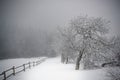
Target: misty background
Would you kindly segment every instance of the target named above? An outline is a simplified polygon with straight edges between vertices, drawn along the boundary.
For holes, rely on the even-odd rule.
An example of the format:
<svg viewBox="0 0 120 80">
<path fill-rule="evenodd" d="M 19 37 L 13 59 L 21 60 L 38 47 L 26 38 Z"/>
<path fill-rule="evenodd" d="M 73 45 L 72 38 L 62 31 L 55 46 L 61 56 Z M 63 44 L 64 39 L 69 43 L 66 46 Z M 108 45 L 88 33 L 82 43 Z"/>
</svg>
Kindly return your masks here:
<svg viewBox="0 0 120 80">
<path fill-rule="evenodd" d="M 8 58 L 25 57 L 32 57 L 45 56 L 49 56 L 52 54 L 56 54 L 54 49 L 50 47 L 52 46 L 51 45 L 54 41 L 56 35 L 57 29 L 58 26 L 63 27 L 67 25 L 71 19 L 80 15 L 88 15 L 94 17 L 102 17 L 106 19 L 111 21 L 110 27 L 111 27 L 109 36 L 118 34 L 119 36 L 120 32 L 120 14 L 120 1 L 118 0 L 0 0 L 0 59 Z"/>
</svg>

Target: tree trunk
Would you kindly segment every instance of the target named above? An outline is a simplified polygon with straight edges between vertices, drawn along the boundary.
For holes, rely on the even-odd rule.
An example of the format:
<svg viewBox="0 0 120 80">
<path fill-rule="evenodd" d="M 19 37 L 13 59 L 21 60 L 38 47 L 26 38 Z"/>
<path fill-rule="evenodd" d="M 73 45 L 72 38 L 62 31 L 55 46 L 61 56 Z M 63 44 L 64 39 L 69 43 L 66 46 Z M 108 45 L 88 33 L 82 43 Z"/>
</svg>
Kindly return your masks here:
<svg viewBox="0 0 120 80">
<path fill-rule="evenodd" d="M 61 55 L 61 62 L 64 63 L 65 61 L 65 57 L 63 53 Z"/>
<path fill-rule="evenodd" d="M 76 61 L 76 65 L 75 70 L 79 70 L 79 67 L 80 63 L 83 53 L 84 52 L 80 53 L 82 52 L 80 51 Z"/>
<path fill-rule="evenodd" d="M 114 61 L 110 61 L 112 62 L 104 63 L 103 62 L 102 67 L 104 67 L 108 65 L 109 66 L 120 66 L 120 62 Z"/>
<path fill-rule="evenodd" d="M 66 65 L 68 62 L 68 57 L 66 57 Z"/>
</svg>

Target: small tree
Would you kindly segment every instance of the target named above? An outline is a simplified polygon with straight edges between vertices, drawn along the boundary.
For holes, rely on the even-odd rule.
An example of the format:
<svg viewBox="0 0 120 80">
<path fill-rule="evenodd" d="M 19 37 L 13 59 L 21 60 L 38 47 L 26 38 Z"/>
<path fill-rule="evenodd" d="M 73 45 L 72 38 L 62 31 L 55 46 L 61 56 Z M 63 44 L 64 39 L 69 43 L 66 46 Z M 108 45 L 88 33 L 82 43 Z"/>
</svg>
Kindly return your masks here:
<svg viewBox="0 0 120 80">
<path fill-rule="evenodd" d="M 110 57 L 109 61 L 102 64 L 102 67 L 109 66 L 120 66 L 120 37 L 118 35 L 117 37 L 113 37 L 112 41 L 111 39 L 111 43 L 109 47 L 110 52 L 109 50 L 110 54 L 109 59 Z M 107 55 L 106 54 L 106 56 L 107 56 Z"/>
<path fill-rule="evenodd" d="M 112 46 L 112 51 L 115 56 L 116 61 L 119 62 L 120 62 L 120 36 L 118 36 L 114 39 L 113 43 L 114 42 Z"/>
<path fill-rule="evenodd" d="M 120 67 L 113 67 L 115 68 L 111 68 L 107 69 L 107 72 L 108 80 L 120 80 Z"/>
<path fill-rule="evenodd" d="M 72 20 L 71 19 L 70 25 L 62 32 L 61 33 L 64 38 L 63 37 L 64 45 L 67 49 L 69 49 L 73 50 L 75 55 L 76 55 L 76 65 L 75 69 L 78 70 L 79 68 L 80 60 L 81 62 L 82 58 L 88 55 L 90 55 L 96 52 L 96 53 L 99 52 L 100 54 L 100 50 L 105 46 L 107 46 L 107 42 L 104 39 L 105 34 L 108 33 L 108 28 L 107 28 L 109 21 L 107 21 L 101 18 L 96 18 L 84 16 L 80 16 L 76 18 Z"/>
</svg>

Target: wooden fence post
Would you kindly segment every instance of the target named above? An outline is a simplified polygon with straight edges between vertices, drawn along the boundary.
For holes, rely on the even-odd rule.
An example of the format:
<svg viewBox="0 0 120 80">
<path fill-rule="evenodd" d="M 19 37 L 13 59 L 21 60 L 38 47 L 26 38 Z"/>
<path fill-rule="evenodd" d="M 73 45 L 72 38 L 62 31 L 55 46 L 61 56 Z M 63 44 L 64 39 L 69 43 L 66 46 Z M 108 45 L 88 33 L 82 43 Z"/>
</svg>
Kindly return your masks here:
<svg viewBox="0 0 120 80">
<path fill-rule="evenodd" d="M 6 80 L 6 72 L 5 71 L 3 72 L 4 78 L 3 80 Z"/>
<path fill-rule="evenodd" d="M 23 64 L 23 69 L 25 72 L 25 64 Z"/>
<path fill-rule="evenodd" d="M 39 63 L 40 65 L 40 60 Z"/>
<path fill-rule="evenodd" d="M 15 66 L 13 66 L 13 75 L 15 75 Z"/>
<path fill-rule="evenodd" d="M 39 65 L 39 61 L 37 61 L 37 65 Z"/>
<path fill-rule="evenodd" d="M 36 61 L 36 67 L 38 65 L 38 61 Z"/>
<path fill-rule="evenodd" d="M 31 65 L 29 61 L 29 70 L 31 67 Z"/>
<path fill-rule="evenodd" d="M 35 66 L 35 62 L 33 62 L 33 68 Z"/>
</svg>

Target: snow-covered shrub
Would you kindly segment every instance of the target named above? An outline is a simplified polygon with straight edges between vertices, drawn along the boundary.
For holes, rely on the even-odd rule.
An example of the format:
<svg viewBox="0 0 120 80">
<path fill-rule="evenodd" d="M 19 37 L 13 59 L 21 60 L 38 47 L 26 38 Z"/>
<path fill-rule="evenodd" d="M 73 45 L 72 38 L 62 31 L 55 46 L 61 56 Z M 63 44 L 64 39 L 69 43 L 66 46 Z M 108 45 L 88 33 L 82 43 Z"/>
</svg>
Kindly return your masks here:
<svg viewBox="0 0 120 80">
<path fill-rule="evenodd" d="M 113 68 L 109 68 L 107 72 L 107 76 L 109 77 L 109 80 L 120 80 L 120 67 L 111 67 Z"/>
</svg>

